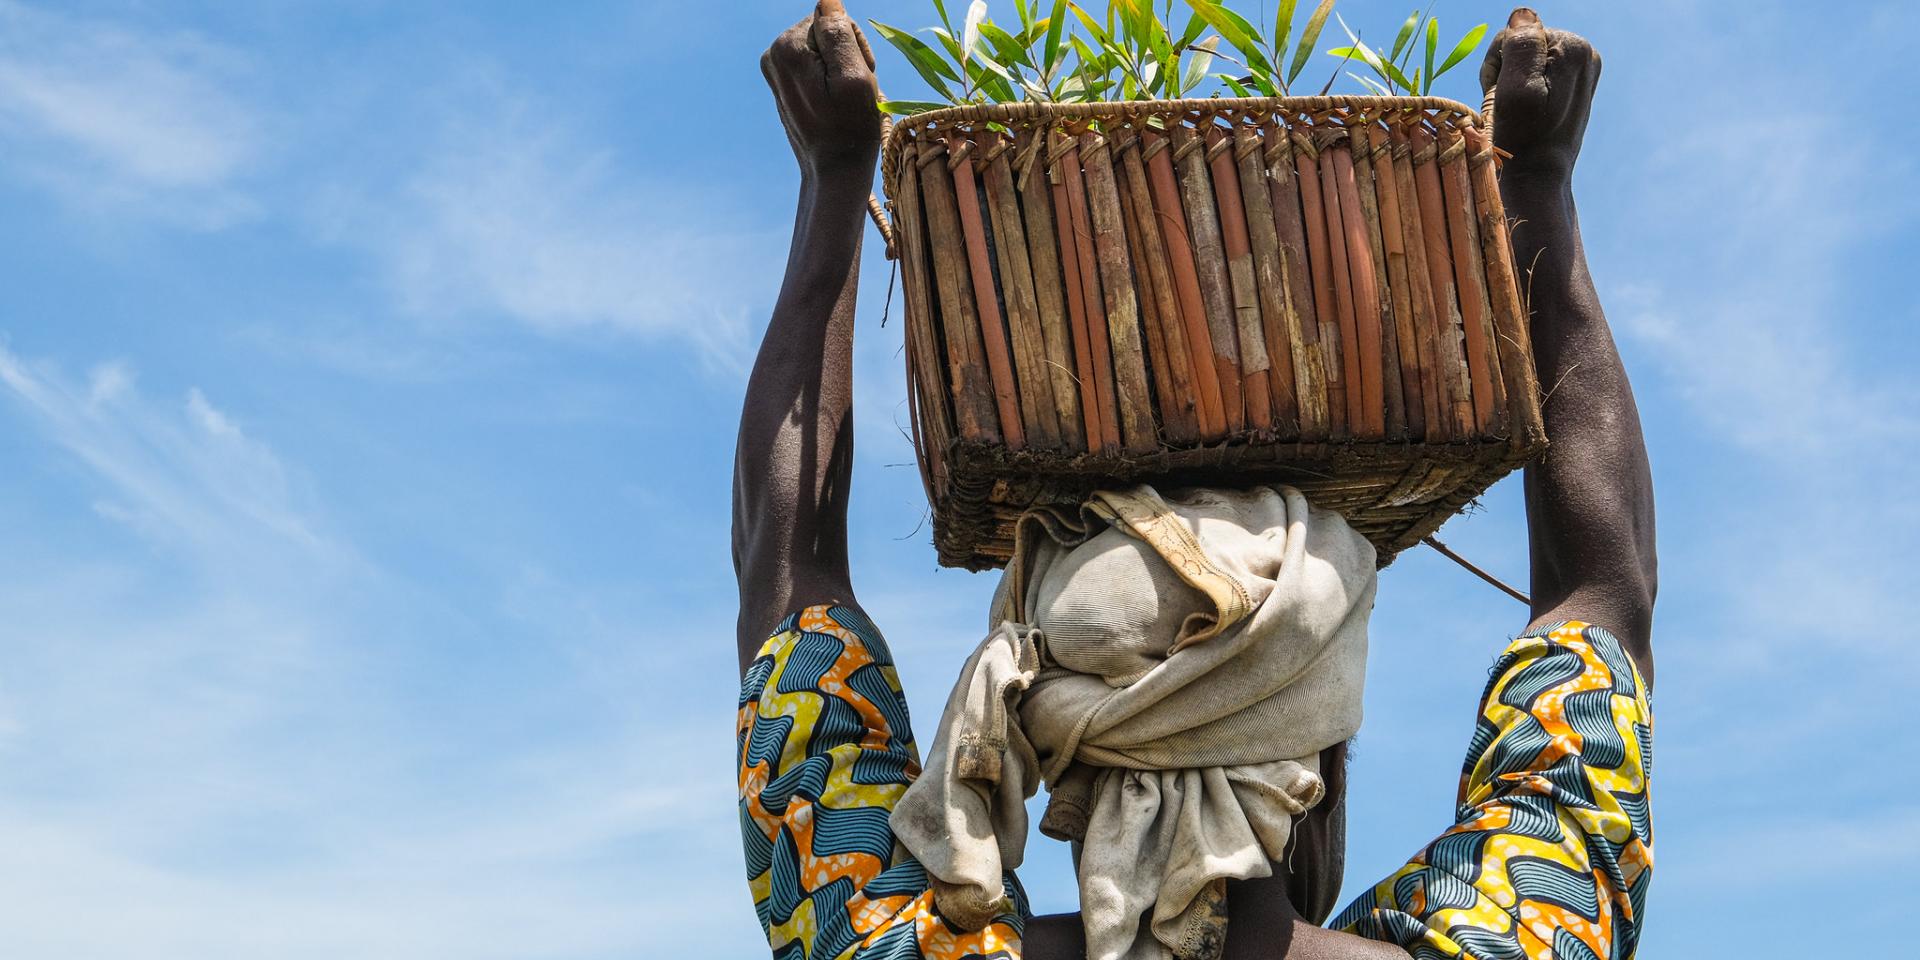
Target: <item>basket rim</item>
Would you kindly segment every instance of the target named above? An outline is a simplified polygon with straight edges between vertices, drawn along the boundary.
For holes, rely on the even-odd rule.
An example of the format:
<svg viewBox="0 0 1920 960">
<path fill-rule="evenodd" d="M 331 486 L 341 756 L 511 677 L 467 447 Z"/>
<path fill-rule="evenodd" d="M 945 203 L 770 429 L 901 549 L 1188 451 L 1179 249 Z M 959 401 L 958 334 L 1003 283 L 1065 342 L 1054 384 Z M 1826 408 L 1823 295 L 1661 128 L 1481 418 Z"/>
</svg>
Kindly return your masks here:
<svg viewBox="0 0 1920 960">
<path fill-rule="evenodd" d="M 1484 130 L 1487 125 L 1482 113 L 1456 99 L 1429 96 L 1324 95 L 1239 98 L 1212 97 L 1171 100 L 1128 100 L 1067 103 L 1031 101 L 950 106 L 888 120 L 883 143 L 882 174 L 893 172 L 909 135 L 942 128 L 989 123 L 1022 123 L 1109 119 L 1134 120 L 1145 117 L 1214 118 L 1222 116 L 1263 118 L 1279 114 L 1300 116 L 1345 111 L 1367 116 L 1395 113 L 1433 113 L 1453 122 L 1464 119 L 1468 126 Z"/>
</svg>

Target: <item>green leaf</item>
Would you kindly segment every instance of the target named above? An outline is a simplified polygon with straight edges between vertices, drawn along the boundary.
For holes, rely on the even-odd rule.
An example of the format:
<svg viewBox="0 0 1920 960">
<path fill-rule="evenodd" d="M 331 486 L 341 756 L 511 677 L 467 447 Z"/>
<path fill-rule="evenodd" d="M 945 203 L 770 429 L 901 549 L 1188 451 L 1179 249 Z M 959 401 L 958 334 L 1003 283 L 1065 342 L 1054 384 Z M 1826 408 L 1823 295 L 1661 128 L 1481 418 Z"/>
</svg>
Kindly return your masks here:
<svg viewBox="0 0 1920 960">
<path fill-rule="evenodd" d="M 1016 9 L 1024 31 L 1032 25 L 1032 8 L 1029 0 L 1015 0 Z"/>
<path fill-rule="evenodd" d="M 1415 83 L 1408 79 L 1396 64 L 1389 60 L 1384 62 L 1385 73 L 1393 83 L 1406 90 L 1409 96 L 1418 95 L 1419 91 Z"/>
<path fill-rule="evenodd" d="M 1050 77 L 1059 65 L 1063 48 L 1061 40 L 1063 31 L 1066 25 L 1067 0 L 1056 0 L 1052 13 L 1046 21 L 1048 25 L 1042 53 L 1044 72 Z"/>
<path fill-rule="evenodd" d="M 1296 0 L 1280 0 L 1277 7 L 1273 32 L 1271 39 L 1276 59 L 1284 59 L 1291 37 L 1293 22 L 1296 11 Z"/>
<path fill-rule="evenodd" d="M 885 100 L 878 104 L 880 110 L 885 113 L 893 115 L 911 115 L 946 108 L 951 104 L 920 101 L 896 100 Z"/>
<path fill-rule="evenodd" d="M 1074 35 L 1069 38 L 1074 52 L 1081 62 L 1084 70 L 1099 70 L 1103 55 L 1095 53 L 1078 35 Z"/>
<path fill-rule="evenodd" d="M 1206 20 L 1195 13 L 1189 20 L 1179 40 L 1178 47 L 1185 48 L 1193 46 L 1195 42 L 1207 28 Z"/>
<path fill-rule="evenodd" d="M 1006 69 L 986 56 L 982 50 L 982 55 L 973 58 L 966 64 L 966 68 L 976 90 L 985 94 L 990 100 L 998 102 L 1012 102 L 1018 99 L 1014 91 L 1014 81 Z"/>
<path fill-rule="evenodd" d="M 1076 2 L 1069 0 L 1068 6 L 1093 38 L 1104 46 L 1111 43 L 1111 33 L 1097 20 L 1092 17 Z"/>
<path fill-rule="evenodd" d="M 1352 42 L 1351 46 L 1332 51 L 1328 51 L 1328 55 L 1349 58 L 1357 57 L 1377 74 L 1380 79 L 1390 81 L 1391 78 L 1382 60 L 1374 50 L 1362 41 L 1356 33 L 1345 23 L 1344 18 L 1336 15 L 1337 20 Z"/>
<path fill-rule="evenodd" d="M 1478 45 L 1488 29 L 1488 25 L 1483 23 L 1472 30 L 1462 38 L 1440 67 L 1430 75 L 1436 77 L 1448 71 L 1470 55 Z"/>
<path fill-rule="evenodd" d="M 1272 73 L 1272 68 L 1261 49 L 1259 35 L 1253 26 L 1237 13 L 1222 6 L 1214 0 L 1190 0 L 1197 14 L 1205 19 L 1226 41 L 1243 55 L 1257 78 L 1260 73 Z"/>
<path fill-rule="evenodd" d="M 1203 81 L 1214 60 L 1214 52 L 1221 38 L 1215 36 L 1208 39 L 1194 46 L 1186 68 L 1182 86 L 1186 90 L 1194 89 Z"/>
<path fill-rule="evenodd" d="M 1335 0 L 1322 0 L 1310 16 L 1303 30 L 1287 76 L 1287 83 L 1291 86 L 1305 66 L 1319 40 L 1327 19 L 1332 13 Z"/>
<path fill-rule="evenodd" d="M 933 27 L 926 30 L 936 37 L 949 55 L 950 59 L 956 64 L 963 63 L 966 58 L 959 41 L 946 29 L 939 27 Z"/>
<path fill-rule="evenodd" d="M 1430 17 L 1427 22 L 1424 64 L 1429 89 L 1436 75 L 1435 68 L 1435 58 L 1439 41 L 1439 35 L 1437 18 Z"/>
<path fill-rule="evenodd" d="M 951 27 L 951 21 L 945 6 L 944 0 L 933 0 L 934 6 L 940 18 L 942 25 L 950 29 Z"/>
<path fill-rule="evenodd" d="M 1035 66 L 1026 51 L 1026 47 L 1019 40 L 997 25 L 988 20 L 980 25 L 981 34 L 990 46 L 998 63 L 1009 68 L 1016 64 L 1024 64 L 1031 67 Z"/>
<path fill-rule="evenodd" d="M 1383 96 L 1392 96 L 1392 91 L 1373 78 L 1355 74 L 1349 71 L 1348 75 L 1362 84 L 1375 94 Z"/>
<path fill-rule="evenodd" d="M 1417 8 L 1403 24 L 1394 41 L 1387 59 L 1391 61 L 1397 61 L 1401 53 L 1415 33 L 1420 21 L 1420 12 Z"/>
<path fill-rule="evenodd" d="M 1150 10 L 1145 5 L 1148 0 L 1110 0 L 1110 9 L 1117 8 L 1123 30 L 1123 39 L 1130 39 L 1138 48 L 1149 49 L 1152 17 Z"/>
<path fill-rule="evenodd" d="M 964 65 L 978 48 L 981 40 L 981 26 L 987 15 L 988 10 L 986 0 L 974 0 L 969 8 L 964 25 L 961 45 L 962 55 L 959 60 Z"/>
<path fill-rule="evenodd" d="M 960 78 L 948 64 L 938 54 L 917 38 L 906 32 L 871 19 L 869 22 L 881 36 L 901 52 L 930 87 L 950 101 L 958 100 L 945 80 L 958 82 Z"/>
<path fill-rule="evenodd" d="M 1049 25 L 1048 20 L 1043 18 L 1026 27 L 1017 36 L 1020 45 L 1031 52 L 1035 45 L 1047 31 Z"/>
<path fill-rule="evenodd" d="M 976 56 L 969 61 L 969 68 L 978 68 L 1006 80 L 1010 83 L 1014 82 L 1013 74 L 1008 65 L 1000 63 L 984 48 L 975 52 Z"/>
<path fill-rule="evenodd" d="M 1255 95 L 1239 80 L 1227 74 L 1217 74 L 1216 76 L 1239 98 L 1250 98 Z"/>
<path fill-rule="evenodd" d="M 1146 45 L 1156 59 L 1165 60 L 1174 55 L 1175 50 L 1167 26 L 1149 11 L 1146 16 L 1147 30 Z"/>
</svg>

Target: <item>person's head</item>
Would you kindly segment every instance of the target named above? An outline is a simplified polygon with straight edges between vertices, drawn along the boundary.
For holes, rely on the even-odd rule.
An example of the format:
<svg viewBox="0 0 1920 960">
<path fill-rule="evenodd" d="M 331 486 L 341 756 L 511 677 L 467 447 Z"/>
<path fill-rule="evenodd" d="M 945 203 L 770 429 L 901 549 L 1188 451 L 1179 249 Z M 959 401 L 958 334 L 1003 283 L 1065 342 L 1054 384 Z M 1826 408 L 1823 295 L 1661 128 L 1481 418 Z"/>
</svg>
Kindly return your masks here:
<svg viewBox="0 0 1920 960">
<path fill-rule="evenodd" d="M 1278 883 L 1299 915 L 1320 922 L 1332 911 L 1344 868 L 1347 741 L 1358 728 L 1366 649 L 1365 633 L 1376 583 L 1375 550 L 1334 512 L 1311 508 L 1297 490 L 1258 486 L 1247 490 L 1190 489 L 1161 494 L 1148 488 L 1098 495 L 1076 523 L 1047 523 L 1045 538 L 1035 533 L 1032 563 L 1015 565 L 1025 577 L 1019 611 L 1046 636 L 1049 657 L 1070 671 L 1100 675 L 1113 688 L 1131 687 L 1152 675 L 1150 702 L 1129 706 L 1148 713 L 1172 709 L 1151 724 L 1158 736 L 1172 736 L 1185 712 L 1196 726 L 1183 748 L 1260 764 L 1288 758 L 1317 769 L 1319 787 L 1292 797 L 1308 809 L 1295 818 L 1282 861 L 1263 895 L 1270 901 Z M 1228 713 L 1240 717 L 1233 725 L 1212 723 Z M 1218 740 L 1226 727 L 1245 733 Z M 1196 710 L 1196 690 L 1210 706 Z"/>
</svg>

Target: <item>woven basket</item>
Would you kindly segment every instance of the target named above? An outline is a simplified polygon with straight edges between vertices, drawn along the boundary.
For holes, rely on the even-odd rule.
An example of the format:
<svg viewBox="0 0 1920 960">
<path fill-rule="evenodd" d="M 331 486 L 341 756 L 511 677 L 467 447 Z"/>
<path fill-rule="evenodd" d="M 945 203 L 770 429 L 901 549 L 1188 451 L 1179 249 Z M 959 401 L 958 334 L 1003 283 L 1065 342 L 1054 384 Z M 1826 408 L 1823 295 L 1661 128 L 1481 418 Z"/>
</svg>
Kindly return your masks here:
<svg viewBox="0 0 1920 960">
<path fill-rule="evenodd" d="M 1439 98 L 1319 97 L 957 107 L 908 117 L 888 132 L 882 166 L 905 288 L 911 420 L 941 563 L 978 570 L 1006 563 L 1017 516 L 1034 503 L 1076 503 L 1094 488 L 1129 482 L 1224 486 L 1290 482 L 1318 505 L 1339 511 L 1378 547 L 1382 566 L 1545 447 L 1539 393 L 1490 142 L 1478 113 Z"/>
</svg>

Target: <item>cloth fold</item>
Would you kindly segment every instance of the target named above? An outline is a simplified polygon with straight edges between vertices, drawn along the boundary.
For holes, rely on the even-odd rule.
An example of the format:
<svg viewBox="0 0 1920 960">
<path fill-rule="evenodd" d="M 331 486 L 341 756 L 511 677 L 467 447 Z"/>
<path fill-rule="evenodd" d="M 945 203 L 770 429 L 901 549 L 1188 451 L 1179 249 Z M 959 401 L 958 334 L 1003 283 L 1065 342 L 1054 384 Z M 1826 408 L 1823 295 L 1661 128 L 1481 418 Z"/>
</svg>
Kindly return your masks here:
<svg viewBox="0 0 1920 960">
<path fill-rule="evenodd" d="M 1224 881 L 1266 876 L 1285 850 L 1293 819 L 1321 800 L 1318 752 L 1358 730 L 1366 650 L 1366 623 L 1375 591 L 1375 550 L 1334 512 L 1313 512 L 1297 490 L 1283 487 L 1234 492 L 1195 489 L 1166 499 L 1149 486 L 1097 493 L 1077 510 L 1030 510 L 1017 526 L 1015 555 L 996 595 L 990 631 L 961 670 L 923 774 L 904 794 L 891 819 L 901 841 L 928 869 L 942 916 L 966 930 L 1004 910 L 1002 872 L 1020 866 L 1028 826 L 1024 803 L 1044 780 L 1051 793 L 1042 831 L 1080 843 L 1078 868 L 1088 956 L 1094 960 L 1218 957 L 1226 925 Z"/>
</svg>

